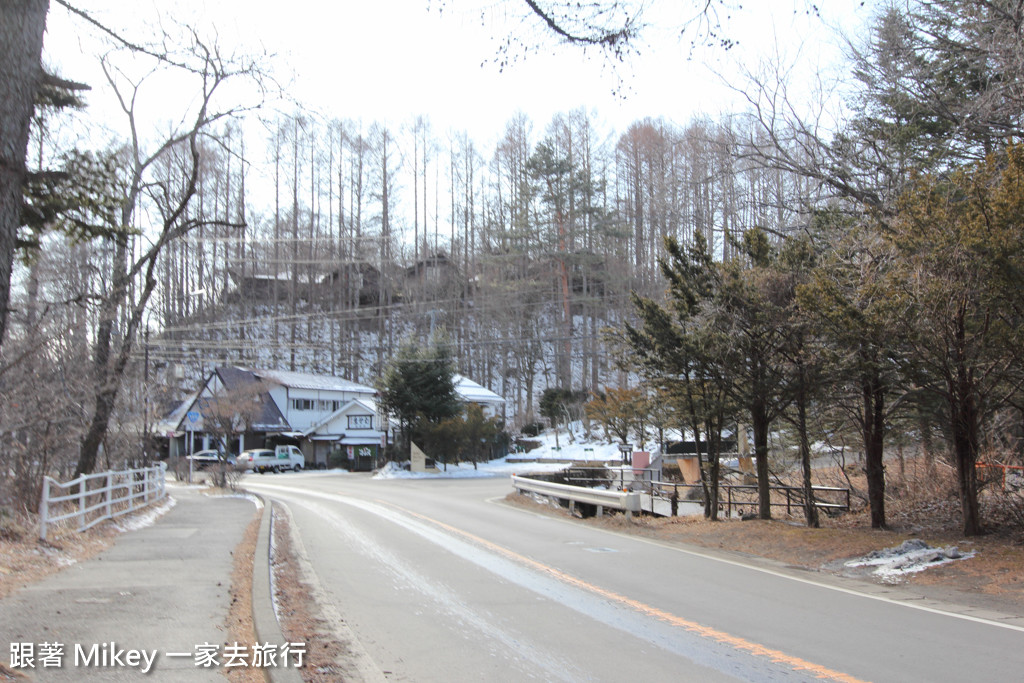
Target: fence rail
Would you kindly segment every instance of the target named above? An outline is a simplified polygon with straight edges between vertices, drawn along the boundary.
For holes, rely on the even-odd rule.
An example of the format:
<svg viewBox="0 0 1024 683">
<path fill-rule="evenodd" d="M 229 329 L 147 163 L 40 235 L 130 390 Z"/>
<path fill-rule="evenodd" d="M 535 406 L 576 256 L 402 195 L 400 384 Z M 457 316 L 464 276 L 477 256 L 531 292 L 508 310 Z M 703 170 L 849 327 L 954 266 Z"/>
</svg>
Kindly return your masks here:
<svg viewBox="0 0 1024 683">
<path fill-rule="evenodd" d="M 605 486 L 623 491 L 640 492 L 651 495 L 652 514 L 655 498 L 670 501 L 683 502 L 679 491 L 702 491 L 703 485 L 661 481 L 655 478 L 659 472 L 655 469 L 622 467 L 612 468 L 583 466 L 566 468 L 565 479 L 574 487 Z M 734 508 L 758 507 L 756 484 L 719 484 L 719 505 L 724 507 L 727 516 L 732 516 Z M 839 487 L 811 486 L 816 507 L 826 512 L 849 510 L 851 505 L 851 489 Z M 787 514 L 792 514 L 794 508 L 801 509 L 804 504 L 804 489 L 799 486 L 769 485 L 771 507 L 786 508 Z"/>
<path fill-rule="evenodd" d="M 1015 473 L 1020 477 L 1024 477 L 1024 466 L 1009 465 L 1005 465 L 997 463 L 976 463 L 976 469 L 979 474 L 984 474 L 985 470 L 998 470 L 1001 474 L 1001 485 L 1004 491 L 1007 489 L 1007 477 L 1008 473 Z"/>
<path fill-rule="evenodd" d="M 512 485 L 519 491 L 528 491 L 575 502 L 591 504 L 605 508 L 619 509 L 629 513 L 640 511 L 640 497 L 639 493 L 617 490 L 602 490 L 545 481 L 531 478 L 512 475 Z"/>
<path fill-rule="evenodd" d="M 725 505 L 726 516 L 732 516 L 733 507 L 758 507 L 758 485 L 747 485 L 719 484 L 719 505 Z M 851 504 L 851 493 L 849 488 L 838 487 L 812 486 L 812 493 L 816 507 L 827 512 L 832 511 L 849 511 Z M 805 495 L 803 487 L 774 485 L 769 487 L 770 497 L 769 507 L 785 507 L 788 515 L 792 513 L 794 507 L 803 508 Z M 680 488 L 684 489 L 703 490 L 700 484 L 681 484 L 674 482 L 651 482 L 651 490 L 653 494 L 663 498 L 680 500 L 678 492 Z"/>
<path fill-rule="evenodd" d="M 39 535 L 42 540 L 46 540 L 49 527 L 69 519 L 77 519 L 77 531 L 84 531 L 101 522 L 139 509 L 166 496 L 164 468 L 158 465 L 151 467 L 83 475 L 64 484 L 49 477 L 44 477 L 39 508 L 40 528 Z"/>
</svg>

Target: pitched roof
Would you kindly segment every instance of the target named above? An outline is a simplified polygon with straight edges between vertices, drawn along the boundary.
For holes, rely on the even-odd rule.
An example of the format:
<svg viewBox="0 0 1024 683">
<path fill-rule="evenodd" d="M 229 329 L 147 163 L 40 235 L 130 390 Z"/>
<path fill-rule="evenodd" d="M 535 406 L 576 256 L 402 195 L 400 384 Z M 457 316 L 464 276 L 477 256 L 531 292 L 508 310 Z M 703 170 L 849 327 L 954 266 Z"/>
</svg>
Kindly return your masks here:
<svg viewBox="0 0 1024 683">
<path fill-rule="evenodd" d="M 275 429 L 288 426 L 288 422 L 264 387 L 260 392 L 260 412 L 254 421 L 253 428 L 260 430 Z M 223 366 L 214 370 L 227 391 L 233 391 L 245 388 L 255 384 L 262 384 L 260 378 L 250 371 L 243 368 Z"/>
<path fill-rule="evenodd" d="M 309 427 L 304 434 L 304 437 L 314 433 L 340 416 L 348 412 L 353 406 L 357 406 L 375 416 L 377 415 L 376 403 L 368 399 L 353 399 L 342 406 L 336 411 Z"/>
<path fill-rule="evenodd" d="M 494 392 L 463 376 L 457 374 L 453 376 L 454 386 L 455 390 L 463 400 L 474 403 L 504 403 L 505 401 L 502 397 Z"/>
<path fill-rule="evenodd" d="M 239 370 L 243 370 L 262 380 L 291 388 L 312 390 L 341 391 L 356 393 L 375 394 L 377 389 L 329 375 L 318 375 L 296 372 L 276 370 L 245 370 L 241 368 L 235 368 Z"/>
</svg>

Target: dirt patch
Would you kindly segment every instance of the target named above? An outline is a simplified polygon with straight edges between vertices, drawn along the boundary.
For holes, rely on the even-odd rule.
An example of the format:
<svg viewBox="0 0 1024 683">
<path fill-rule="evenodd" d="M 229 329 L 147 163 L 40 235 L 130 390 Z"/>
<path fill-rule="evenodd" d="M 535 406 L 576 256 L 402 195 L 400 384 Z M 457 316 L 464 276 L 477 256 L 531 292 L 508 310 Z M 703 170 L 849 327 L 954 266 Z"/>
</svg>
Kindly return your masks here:
<svg viewBox="0 0 1024 683">
<path fill-rule="evenodd" d="M 320 610 L 313 597 L 314 591 L 303 581 L 292 545 L 290 525 L 286 514 L 274 514 L 274 588 L 280 626 L 287 641 L 306 643 L 307 649 L 303 665 L 299 672 L 306 683 L 327 683 L 345 680 L 338 660 L 344 653 L 344 647 L 334 636 L 327 621 L 320 614 Z"/>
<path fill-rule="evenodd" d="M 83 532 L 68 528 L 52 527 L 48 531 L 48 541 L 38 539 L 38 529 L 25 520 L 19 522 L 6 525 L 4 537 L 0 537 L 0 599 L 4 598 L 20 588 L 38 581 L 76 563 L 90 559 L 110 547 L 121 533 L 114 524 L 104 523 Z"/>
<path fill-rule="evenodd" d="M 835 519 L 823 518 L 821 529 L 808 529 L 795 520 L 728 520 L 711 522 L 701 517 L 669 518 L 636 517 L 629 521 L 622 515 L 613 514 L 598 518 L 589 518 L 580 522 L 620 532 L 656 539 L 660 541 L 709 548 L 743 557 L 765 558 L 804 570 L 854 576 L 842 566 L 846 560 L 862 557 L 873 551 L 894 547 L 911 538 L 919 538 L 936 547 L 956 546 L 963 552 L 976 552 L 971 558 L 937 566 L 916 574 L 907 575 L 901 582 L 936 597 L 956 601 L 967 597 L 980 606 L 1024 615 L 1024 546 L 1007 537 L 994 535 L 965 539 L 953 532 L 941 529 L 873 530 L 864 515 L 853 514 Z M 506 497 L 507 502 L 551 515 L 568 516 L 568 510 L 539 502 L 527 496 L 513 493 Z M 859 573 L 856 577 L 876 581 Z"/>
<path fill-rule="evenodd" d="M 233 563 L 230 594 L 231 598 L 231 606 L 225 621 L 228 633 L 226 644 L 257 643 L 253 622 L 252 605 L 252 577 L 254 558 L 261 518 L 258 511 L 247 527 L 242 540 L 233 552 Z M 264 683 L 265 679 L 263 670 L 247 667 L 231 667 L 223 670 L 225 676 L 231 681 L 238 683 Z"/>
</svg>

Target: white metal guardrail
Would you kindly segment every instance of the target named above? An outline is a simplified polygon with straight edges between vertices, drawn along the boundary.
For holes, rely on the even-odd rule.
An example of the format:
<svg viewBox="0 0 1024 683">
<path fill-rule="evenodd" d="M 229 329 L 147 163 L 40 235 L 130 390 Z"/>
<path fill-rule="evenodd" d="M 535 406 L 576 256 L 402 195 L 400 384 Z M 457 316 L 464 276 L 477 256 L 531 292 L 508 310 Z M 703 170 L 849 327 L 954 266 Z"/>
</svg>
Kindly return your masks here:
<svg viewBox="0 0 1024 683">
<path fill-rule="evenodd" d="M 607 508 L 622 510 L 628 513 L 641 511 L 641 499 L 639 493 L 614 490 L 604 490 L 556 483 L 512 475 L 512 484 L 518 491 L 527 491 L 571 501 L 591 504 Z"/>
<path fill-rule="evenodd" d="M 163 466 L 157 465 L 152 467 L 83 475 L 66 483 L 61 483 L 49 477 L 44 477 L 39 508 L 40 526 L 39 538 L 46 540 L 48 527 L 64 520 L 77 518 L 77 530 L 83 531 L 105 520 L 131 512 L 166 497 L 165 471 Z"/>
</svg>

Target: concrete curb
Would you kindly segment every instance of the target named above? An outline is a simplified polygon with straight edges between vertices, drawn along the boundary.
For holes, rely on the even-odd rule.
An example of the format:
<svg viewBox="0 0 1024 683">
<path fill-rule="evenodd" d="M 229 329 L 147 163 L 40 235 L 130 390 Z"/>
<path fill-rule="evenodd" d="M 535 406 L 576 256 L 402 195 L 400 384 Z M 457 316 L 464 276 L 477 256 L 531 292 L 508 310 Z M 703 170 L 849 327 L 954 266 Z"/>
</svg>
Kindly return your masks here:
<svg viewBox="0 0 1024 683">
<path fill-rule="evenodd" d="M 282 644 L 286 641 L 274 611 L 270 575 L 272 568 L 270 553 L 271 543 L 271 522 L 274 504 L 261 497 L 264 503 L 263 511 L 254 554 L 252 578 L 252 612 L 254 629 L 258 642 Z M 268 667 L 263 669 L 265 679 L 271 683 L 302 683 L 302 678 L 296 668 Z"/>
</svg>

